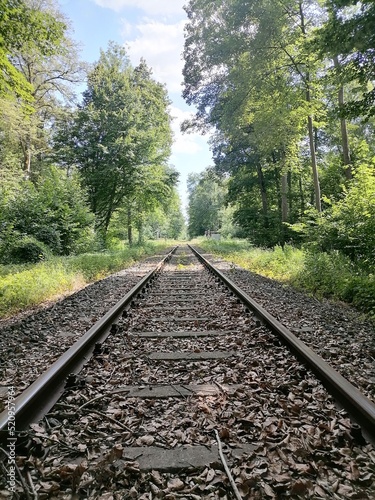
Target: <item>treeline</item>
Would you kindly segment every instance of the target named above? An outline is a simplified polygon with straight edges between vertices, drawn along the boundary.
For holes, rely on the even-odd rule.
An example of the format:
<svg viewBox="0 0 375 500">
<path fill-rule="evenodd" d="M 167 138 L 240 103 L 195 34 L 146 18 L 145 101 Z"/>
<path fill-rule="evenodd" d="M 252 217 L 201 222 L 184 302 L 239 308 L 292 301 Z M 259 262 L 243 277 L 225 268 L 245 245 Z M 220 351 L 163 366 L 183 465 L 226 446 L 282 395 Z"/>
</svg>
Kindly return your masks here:
<svg viewBox="0 0 375 500">
<path fill-rule="evenodd" d="M 178 174 L 168 163 L 172 141 L 171 120 L 168 109 L 170 103 L 165 87 L 153 79 L 151 70 L 143 59 L 136 68 L 132 66 L 124 48 L 113 44 L 101 52 L 98 60 L 93 66 L 80 61 L 77 47 L 70 34 L 68 21 L 59 10 L 56 0 L 0 0 L 0 196 L 0 263 L 35 261 L 52 254 L 63 255 L 101 249 L 126 239 L 132 244 L 135 234 L 140 241 L 145 237 L 178 237 L 184 225 L 177 189 Z M 74 94 L 75 89 L 86 82 L 86 89 L 80 102 Z"/>
<path fill-rule="evenodd" d="M 225 190 L 223 205 L 231 207 L 234 222 L 240 235 L 248 237 L 256 245 L 270 247 L 290 242 L 299 244 L 306 241 L 320 251 L 339 251 L 368 270 L 373 265 L 375 254 L 375 176 L 374 163 L 375 67 L 375 2 L 371 0 L 281 0 L 190 0 L 186 7 L 188 18 L 185 37 L 184 97 L 188 103 L 196 105 L 198 111 L 193 119 L 184 124 L 184 130 L 210 131 L 214 162 L 213 172 L 208 171 L 197 180 L 190 195 L 190 234 L 201 234 L 208 223 L 196 209 L 199 193 L 205 190 L 211 193 L 219 186 Z M 216 227 L 224 220 L 219 209 Z"/>
</svg>

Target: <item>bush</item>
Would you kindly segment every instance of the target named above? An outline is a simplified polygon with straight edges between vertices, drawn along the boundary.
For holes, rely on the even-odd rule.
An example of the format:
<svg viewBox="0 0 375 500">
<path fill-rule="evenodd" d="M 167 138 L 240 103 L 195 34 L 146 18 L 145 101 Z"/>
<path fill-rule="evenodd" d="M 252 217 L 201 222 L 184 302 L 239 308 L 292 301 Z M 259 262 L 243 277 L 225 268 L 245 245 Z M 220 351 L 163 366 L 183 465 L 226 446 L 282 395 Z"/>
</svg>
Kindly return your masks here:
<svg viewBox="0 0 375 500">
<path fill-rule="evenodd" d="M 372 272 L 375 258 L 375 160 L 360 163 L 353 169 L 354 175 L 340 199 L 331 201 L 331 205 L 320 215 L 316 215 L 312 225 L 306 224 L 304 228 L 307 238 L 311 242 L 311 246 L 328 253 L 332 250 L 339 250 L 341 254 L 347 255 L 352 261 L 368 271 Z"/>
<path fill-rule="evenodd" d="M 325 297 L 345 301 L 352 304 L 360 310 L 375 318 L 375 275 L 367 274 L 347 256 L 336 250 L 328 252 L 322 252 L 317 249 L 313 250 L 300 250 L 286 244 L 284 248 L 276 247 L 272 250 L 251 247 L 247 241 L 243 240 L 222 241 L 200 240 L 194 243 L 207 250 L 217 254 L 249 270 L 294 286 L 320 298 Z"/>
<path fill-rule="evenodd" d="M 355 273 L 354 265 L 347 256 L 341 254 L 337 251 L 328 252 L 310 251 L 306 251 L 304 259 L 304 267 L 293 277 L 292 282 L 296 285 L 320 297 L 332 297 L 338 299 L 342 299 L 348 284 L 352 280 Z"/>
<path fill-rule="evenodd" d="M 48 246 L 55 255 L 68 255 L 73 253 L 78 249 L 87 248 L 93 225 L 93 215 L 89 210 L 86 202 L 85 195 L 81 188 L 77 176 L 67 177 L 64 172 L 54 167 L 50 167 L 36 185 L 29 181 L 22 181 L 12 192 L 7 194 L 6 200 L 1 204 L 0 217 L 0 258 L 6 251 L 6 247 L 14 244 L 14 238 L 28 236 Z M 35 252 L 30 249 L 30 257 L 34 258 Z M 20 251 L 21 257 L 25 252 Z"/>
<path fill-rule="evenodd" d="M 361 276 L 355 277 L 347 283 L 347 285 L 343 293 L 343 299 L 355 305 L 359 309 L 369 314 L 371 317 L 375 318 L 375 278 L 374 274 L 369 276 Z"/>
<path fill-rule="evenodd" d="M 51 256 L 51 252 L 49 248 L 44 244 L 34 238 L 30 237 L 24 237 L 17 241 L 12 245 L 8 249 L 8 261 L 14 263 L 18 264 L 27 263 L 35 263 L 46 259 Z"/>
</svg>

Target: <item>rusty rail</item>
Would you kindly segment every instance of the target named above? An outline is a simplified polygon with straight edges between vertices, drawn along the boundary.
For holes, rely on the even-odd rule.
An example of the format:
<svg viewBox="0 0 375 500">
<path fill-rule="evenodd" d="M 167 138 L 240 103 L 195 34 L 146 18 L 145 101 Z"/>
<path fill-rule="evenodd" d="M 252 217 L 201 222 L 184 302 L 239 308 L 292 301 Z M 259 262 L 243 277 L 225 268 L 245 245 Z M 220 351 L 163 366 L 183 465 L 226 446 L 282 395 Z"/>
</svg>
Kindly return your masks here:
<svg viewBox="0 0 375 500">
<path fill-rule="evenodd" d="M 272 331 L 278 335 L 281 339 L 296 355 L 300 360 L 312 370 L 335 399 L 349 414 L 354 421 L 361 426 L 364 436 L 370 441 L 375 443 L 375 404 L 364 395 L 352 384 L 345 378 L 335 370 L 325 361 L 261 306 L 243 291 L 231 280 L 215 267 L 193 247 L 189 245 L 190 248 L 207 269 L 218 277 L 228 288 L 232 292 L 238 297 L 245 306 L 252 310 L 257 317 L 262 320 Z"/>
<path fill-rule="evenodd" d="M 68 377 L 79 372 L 85 363 L 90 359 L 96 344 L 102 342 L 109 336 L 117 321 L 130 306 L 133 300 L 160 271 L 163 266 L 168 262 L 177 248 L 176 246 L 158 263 L 156 267 L 145 276 L 116 304 L 78 340 L 63 354 L 22 393 L 15 399 L 15 411 L 11 422 L 15 422 L 16 432 L 26 428 L 29 424 L 40 420 L 54 405 L 64 391 L 66 383 Z M 0 443 L 4 444 L 9 436 L 8 428 L 9 414 L 6 408 L 0 415 Z"/>
</svg>

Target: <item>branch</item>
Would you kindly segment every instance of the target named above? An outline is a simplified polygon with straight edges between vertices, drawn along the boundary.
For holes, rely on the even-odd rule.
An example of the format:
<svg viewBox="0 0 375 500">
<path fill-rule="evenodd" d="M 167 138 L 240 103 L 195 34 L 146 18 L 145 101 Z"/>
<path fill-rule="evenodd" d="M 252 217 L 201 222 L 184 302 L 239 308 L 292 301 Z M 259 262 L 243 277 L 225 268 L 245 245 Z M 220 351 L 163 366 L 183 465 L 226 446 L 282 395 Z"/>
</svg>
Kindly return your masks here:
<svg viewBox="0 0 375 500">
<path fill-rule="evenodd" d="M 307 82 L 305 76 L 299 69 L 297 61 L 294 58 L 287 50 L 285 47 L 281 46 L 280 45 L 281 50 L 288 56 L 292 63 L 295 69 L 300 76 L 304 83 L 307 85 Z"/>
<path fill-rule="evenodd" d="M 215 434 L 217 442 L 218 442 L 219 452 L 220 458 L 223 464 L 226 473 L 228 477 L 233 490 L 235 496 L 237 500 L 243 500 L 242 496 L 240 495 L 239 491 L 228 466 L 222 450 L 222 446 L 219 435 L 216 429 L 214 429 Z"/>
</svg>

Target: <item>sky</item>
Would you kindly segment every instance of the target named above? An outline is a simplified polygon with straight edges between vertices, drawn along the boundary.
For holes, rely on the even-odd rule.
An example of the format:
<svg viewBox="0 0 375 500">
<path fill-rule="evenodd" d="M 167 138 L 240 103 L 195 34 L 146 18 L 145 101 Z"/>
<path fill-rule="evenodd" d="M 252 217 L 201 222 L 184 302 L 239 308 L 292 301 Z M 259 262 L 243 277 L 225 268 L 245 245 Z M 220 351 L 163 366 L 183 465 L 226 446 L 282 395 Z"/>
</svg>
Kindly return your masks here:
<svg viewBox="0 0 375 500">
<path fill-rule="evenodd" d="M 187 19 L 183 6 L 187 0 L 58 0 L 61 10 L 71 22 L 74 40 L 82 45 L 81 58 L 88 63 L 97 62 L 101 49 L 107 50 L 109 40 L 126 46 L 132 65 L 136 66 L 142 56 L 153 71 L 153 76 L 157 81 L 166 84 L 170 100 L 172 101 L 171 110 L 174 141 L 170 163 L 175 166 L 180 175 L 179 191 L 184 211 L 186 211 L 187 200 L 186 181 L 188 173 L 202 171 L 213 163 L 207 142 L 207 137 L 196 134 L 181 134 L 180 123 L 194 112 L 194 108 L 188 106 L 182 98 L 183 64 L 184 26 Z"/>
</svg>

